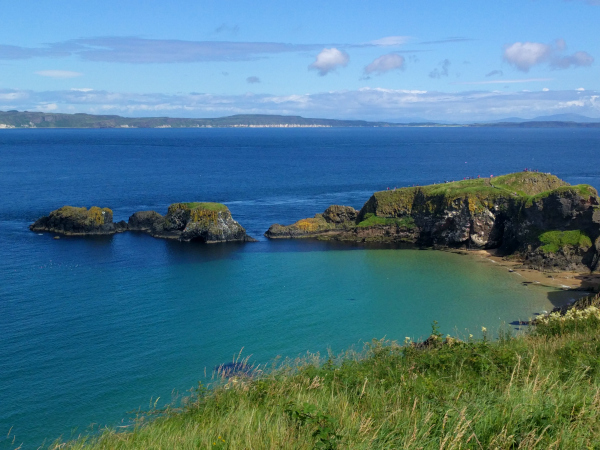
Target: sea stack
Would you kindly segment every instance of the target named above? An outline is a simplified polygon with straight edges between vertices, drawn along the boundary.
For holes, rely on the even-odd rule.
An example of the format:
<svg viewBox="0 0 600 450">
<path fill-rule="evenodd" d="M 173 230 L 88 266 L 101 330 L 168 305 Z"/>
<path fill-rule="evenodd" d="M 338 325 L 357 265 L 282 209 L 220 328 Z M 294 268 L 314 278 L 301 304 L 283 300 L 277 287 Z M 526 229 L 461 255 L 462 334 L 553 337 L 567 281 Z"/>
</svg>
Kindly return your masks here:
<svg viewBox="0 0 600 450">
<path fill-rule="evenodd" d="M 250 242 L 255 240 L 246 234 L 246 230 L 233 218 L 228 208 L 224 204 L 207 202 L 192 202 L 188 203 L 176 203 L 169 206 L 166 216 L 161 215 L 153 211 L 144 211 L 133 214 L 129 219 L 129 229 L 133 231 L 144 231 L 158 238 L 176 239 L 182 241 L 195 241 L 207 243 L 232 242 Z"/>
<path fill-rule="evenodd" d="M 65 206 L 53 211 L 47 216 L 42 217 L 29 227 L 32 231 L 38 232 L 42 231 L 51 232 L 64 235 L 108 235 L 113 234 L 127 230 L 127 224 L 123 221 L 117 223 L 113 223 L 113 213 L 111 209 L 94 206 L 89 209 L 82 207 Z"/>
</svg>

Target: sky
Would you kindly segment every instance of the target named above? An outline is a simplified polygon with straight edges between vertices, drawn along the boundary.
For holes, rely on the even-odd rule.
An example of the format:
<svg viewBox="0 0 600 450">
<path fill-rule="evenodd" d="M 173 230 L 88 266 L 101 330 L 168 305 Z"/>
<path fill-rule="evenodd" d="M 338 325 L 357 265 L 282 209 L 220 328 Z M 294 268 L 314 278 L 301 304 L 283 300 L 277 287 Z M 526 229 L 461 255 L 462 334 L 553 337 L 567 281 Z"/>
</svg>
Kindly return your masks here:
<svg viewBox="0 0 600 450">
<path fill-rule="evenodd" d="M 249 0 L 95 1 L 35 1 L 3 3 L 0 21 L 0 110 L 21 110 L 70 113 L 115 114 L 127 116 L 219 117 L 237 114 L 278 114 L 325 118 L 377 120 L 404 122 L 418 120 L 475 121 L 574 113 L 600 119 L 600 0 L 433 0 L 323 1 Z"/>
</svg>

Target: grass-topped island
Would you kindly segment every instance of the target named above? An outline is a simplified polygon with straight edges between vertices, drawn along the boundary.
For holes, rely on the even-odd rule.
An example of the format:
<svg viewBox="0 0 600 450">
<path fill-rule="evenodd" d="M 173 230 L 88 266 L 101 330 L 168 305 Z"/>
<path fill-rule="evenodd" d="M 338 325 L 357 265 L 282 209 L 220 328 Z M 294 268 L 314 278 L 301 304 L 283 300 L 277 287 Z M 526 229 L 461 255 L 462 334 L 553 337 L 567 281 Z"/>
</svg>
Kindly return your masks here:
<svg viewBox="0 0 600 450">
<path fill-rule="evenodd" d="M 407 243 L 422 247 L 440 247 L 478 249 L 497 249 L 501 254 L 519 256 L 529 267 L 546 270 L 590 271 L 595 269 L 600 258 L 600 204 L 597 191 L 589 185 L 572 186 L 553 175 L 534 172 L 521 172 L 490 178 L 480 178 L 387 190 L 374 193 L 358 212 L 352 207 L 332 205 L 322 213 L 287 226 L 275 224 L 264 234 L 270 238 L 312 238 L 359 242 Z"/>
<path fill-rule="evenodd" d="M 30 226 L 31 231 L 43 231 L 66 235 L 85 235 L 112 234 L 125 231 L 135 231 L 144 232 L 158 238 L 175 239 L 183 241 L 197 241 L 207 243 L 229 242 L 236 241 L 243 242 L 254 241 L 240 224 L 233 219 L 229 210 L 226 206 L 220 203 L 208 202 L 171 203 L 165 216 L 153 211 L 142 211 L 134 213 L 127 222 L 113 223 L 112 212 L 109 208 L 90 207 L 90 209 L 65 206 L 51 212 L 49 216 L 43 217 Z"/>
</svg>

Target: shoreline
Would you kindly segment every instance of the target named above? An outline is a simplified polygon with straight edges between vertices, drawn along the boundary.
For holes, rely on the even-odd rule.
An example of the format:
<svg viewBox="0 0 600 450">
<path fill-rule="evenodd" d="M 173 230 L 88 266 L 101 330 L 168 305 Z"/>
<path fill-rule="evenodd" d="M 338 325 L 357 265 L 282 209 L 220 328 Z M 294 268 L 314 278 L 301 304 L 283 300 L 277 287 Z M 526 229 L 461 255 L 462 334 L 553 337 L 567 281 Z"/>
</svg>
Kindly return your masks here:
<svg viewBox="0 0 600 450">
<path fill-rule="evenodd" d="M 496 249 L 486 250 L 447 249 L 443 251 L 467 256 L 481 263 L 493 264 L 500 269 L 505 269 L 516 277 L 520 277 L 519 282 L 523 284 L 554 289 L 553 293 L 554 297 L 553 303 L 559 307 L 568 305 L 581 298 L 593 293 L 600 292 L 600 273 L 568 272 L 549 272 L 526 268 L 522 266 L 522 261 L 518 260 L 511 261 L 497 255 Z"/>
</svg>

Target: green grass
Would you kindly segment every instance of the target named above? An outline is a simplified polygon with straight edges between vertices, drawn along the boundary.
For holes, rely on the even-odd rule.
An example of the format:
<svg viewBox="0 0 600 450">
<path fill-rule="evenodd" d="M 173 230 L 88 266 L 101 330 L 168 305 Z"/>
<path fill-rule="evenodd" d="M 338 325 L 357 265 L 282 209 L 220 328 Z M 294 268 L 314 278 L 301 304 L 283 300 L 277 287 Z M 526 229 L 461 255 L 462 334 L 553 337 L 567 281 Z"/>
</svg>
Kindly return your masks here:
<svg viewBox="0 0 600 450">
<path fill-rule="evenodd" d="M 547 197 L 552 194 L 557 194 L 560 196 L 567 194 L 574 193 L 579 195 L 583 197 L 597 197 L 598 195 L 596 189 L 589 185 L 583 184 L 572 186 L 565 186 L 554 189 L 549 191 L 545 191 L 535 195 L 529 196 L 526 201 L 526 207 L 532 206 L 533 202 L 539 201 Z"/>
<path fill-rule="evenodd" d="M 226 206 L 220 203 L 208 202 L 187 202 L 182 204 L 189 208 L 190 210 L 199 209 L 220 212 L 228 210 Z"/>
<path fill-rule="evenodd" d="M 358 227 L 368 227 L 382 225 L 387 226 L 391 225 L 395 225 L 399 227 L 403 227 L 411 229 L 415 227 L 414 218 L 407 216 L 400 218 L 391 218 L 379 217 L 371 213 L 365 215 L 364 220 L 357 224 Z"/>
<path fill-rule="evenodd" d="M 282 449 L 460 449 L 575 449 L 600 448 L 600 318 L 596 311 L 549 319 L 530 333 L 514 338 L 503 332 L 497 341 L 477 340 L 468 337 L 463 341 L 442 337 L 434 326 L 430 347 L 422 349 L 409 342 L 402 344 L 374 340 L 359 353 L 349 351 L 337 358 L 313 356 L 289 366 L 284 366 L 255 379 L 235 378 L 212 390 L 200 386 L 196 394 L 183 407 L 153 412 L 141 418 L 127 431 L 106 430 L 100 435 L 62 444 L 61 448 L 86 449 L 169 449 L 173 448 Z"/>
<path fill-rule="evenodd" d="M 549 231 L 542 233 L 539 237 L 539 241 L 543 244 L 541 248 L 544 252 L 551 253 L 557 253 L 562 248 L 566 246 L 581 247 L 591 247 L 592 243 L 590 238 L 583 232 L 579 230 L 573 230 L 569 231 Z"/>
</svg>

